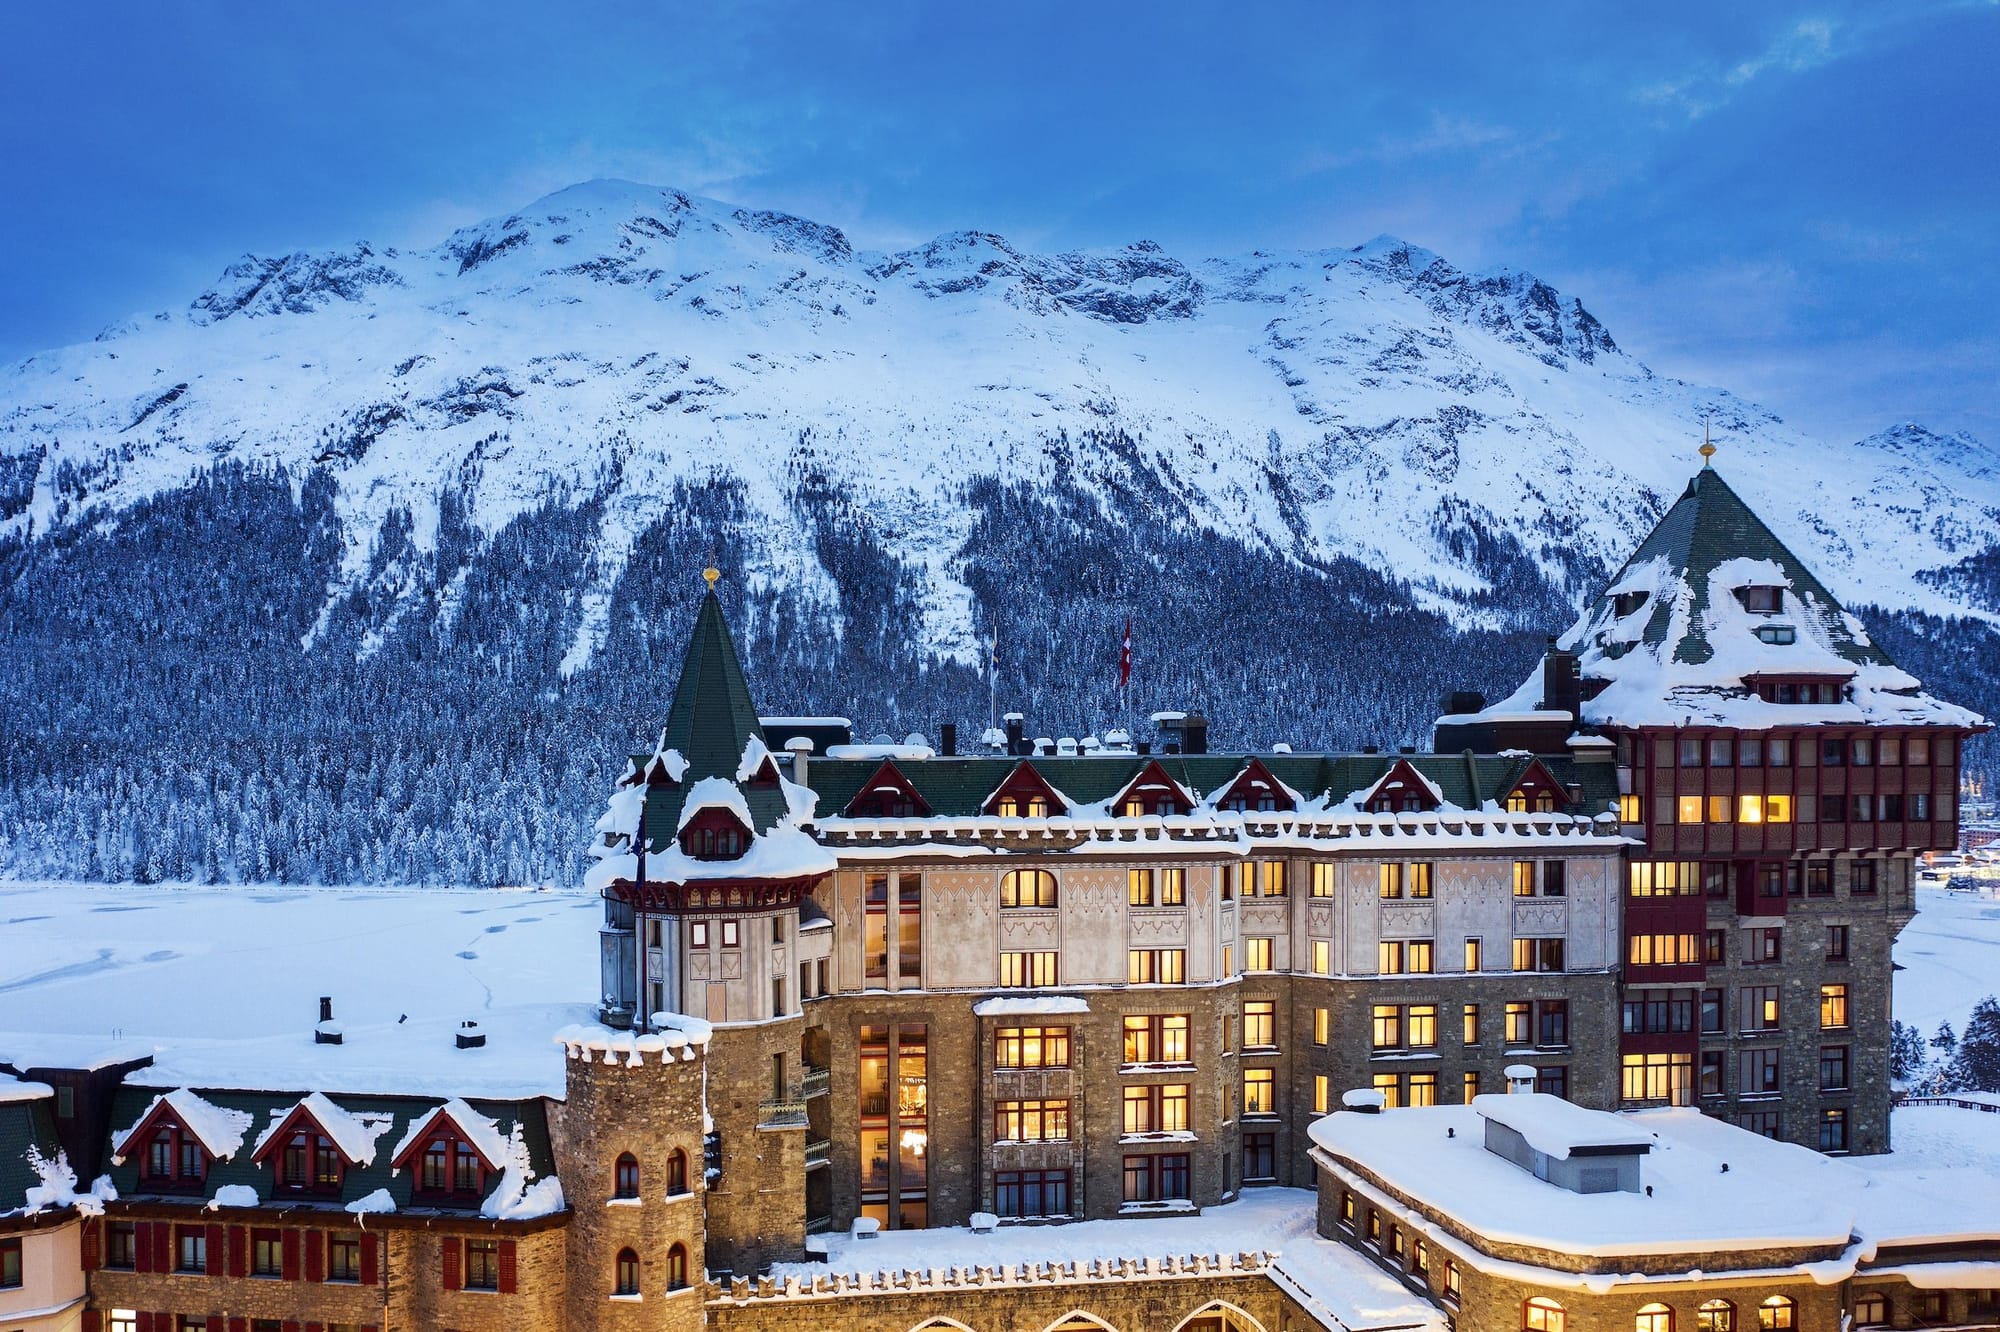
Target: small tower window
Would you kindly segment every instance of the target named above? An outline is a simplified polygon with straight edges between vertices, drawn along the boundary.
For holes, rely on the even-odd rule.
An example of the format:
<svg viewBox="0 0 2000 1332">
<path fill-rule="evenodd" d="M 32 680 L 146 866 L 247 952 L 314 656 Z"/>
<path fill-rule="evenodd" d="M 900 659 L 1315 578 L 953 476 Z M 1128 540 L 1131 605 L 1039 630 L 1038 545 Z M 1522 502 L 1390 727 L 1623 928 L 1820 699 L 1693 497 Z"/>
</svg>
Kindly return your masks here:
<svg viewBox="0 0 2000 1332">
<path fill-rule="evenodd" d="M 687 1250 L 682 1244 L 676 1243 L 670 1249 L 667 1256 L 667 1287 L 671 1292 L 688 1288 L 688 1263 Z"/>
<path fill-rule="evenodd" d="M 687 1155 L 683 1150 L 677 1148 L 668 1156 L 666 1190 L 669 1196 L 685 1195 L 688 1191 Z"/>
<path fill-rule="evenodd" d="M 615 1188 L 614 1197 L 621 1199 L 637 1199 L 640 1194 L 640 1174 L 639 1165 L 634 1155 L 628 1152 L 620 1155 L 617 1159 L 615 1167 Z"/>
<path fill-rule="evenodd" d="M 1746 610 L 1754 614 L 1776 614 L 1782 609 L 1783 593 L 1781 587 L 1754 585 L 1737 589 L 1737 596 Z"/>
<path fill-rule="evenodd" d="M 615 1294 L 623 1296 L 635 1296 L 640 1293 L 639 1280 L 639 1262 L 637 1254 L 632 1248 L 620 1249 L 616 1259 Z"/>
</svg>

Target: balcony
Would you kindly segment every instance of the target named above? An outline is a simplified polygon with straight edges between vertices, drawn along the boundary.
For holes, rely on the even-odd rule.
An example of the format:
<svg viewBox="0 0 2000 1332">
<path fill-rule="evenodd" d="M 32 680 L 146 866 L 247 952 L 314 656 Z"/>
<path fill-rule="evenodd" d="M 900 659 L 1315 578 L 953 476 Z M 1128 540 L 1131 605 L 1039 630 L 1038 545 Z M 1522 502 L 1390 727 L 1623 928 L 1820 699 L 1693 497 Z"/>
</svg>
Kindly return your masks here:
<svg viewBox="0 0 2000 1332">
<path fill-rule="evenodd" d="M 830 1069 L 807 1067 L 802 1075 L 802 1094 L 807 1099 L 830 1094 L 830 1084 L 831 1076 Z"/>
<path fill-rule="evenodd" d="M 758 1129 L 780 1129 L 803 1128 L 807 1126 L 807 1110 L 804 1100 L 766 1100 L 760 1103 Z"/>
<path fill-rule="evenodd" d="M 830 1162 L 831 1141 L 824 1138 L 808 1139 L 805 1148 L 805 1165 L 808 1170 L 824 1166 Z"/>
</svg>

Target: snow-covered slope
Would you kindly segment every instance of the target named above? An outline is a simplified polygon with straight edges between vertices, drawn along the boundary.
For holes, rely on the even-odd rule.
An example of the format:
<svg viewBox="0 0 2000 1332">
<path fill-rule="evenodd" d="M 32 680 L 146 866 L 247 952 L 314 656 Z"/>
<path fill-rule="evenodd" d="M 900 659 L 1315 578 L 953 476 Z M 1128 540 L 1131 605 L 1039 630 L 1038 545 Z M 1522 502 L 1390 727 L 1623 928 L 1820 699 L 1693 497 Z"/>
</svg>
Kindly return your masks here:
<svg viewBox="0 0 2000 1332">
<path fill-rule="evenodd" d="M 185 310 L 139 320 L 0 371 L 0 542 L 106 516 L 228 457 L 336 474 L 350 580 L 365 576 L 374 533 L 393 508 L 410 508 L 419 549 L 434 538 L 440 489 L 468 480 L 475 524 L 489 532 L 557 488 L 610 487 L 568 672 L 589 662 L 621 564 L 680 478 L 733 472 L 763 525 L 751 578 L 800 587 L 830 606 L 840 595 L 785 500 L 809 459 L 898 552 L 922 568 L 923 647 L 970 661 L 978 615 L 956 565 L 976 518 L 962 498 L 967 477 L 1122 485 L 1173 517 L 1308 564 L 1345 555 L 1409 581 L 1418 600 L 1464 624 L 1505 624 L 1492 543 L 1518 542 L 1552 588 L 1579 602 L 1629 551 L 1694 468 L 1702 414 L 1710 414 L 1729 474 L 1746 499 L 1845 601 L 1945 612 L 1960 598 L 1918 575 L 1980 553 L 2000 528 L 2000 476 L 1986 447 L 1908 426 L 1845 446 L 1814 440 L 1728 393 L 1658 376 L 1626 355 L 1577 300 L 1515 270 L 1475 276 L 1391 238 L 1348 249 L 1192 259 L 1141 241 L 1118 251 L 1034 256 L 993 235 L 960 232 L 894 255 L 859 252 L 833 227 L 620 182 L 582 184 L 414 253 L 371 249 L 241 261 Z"/>
</svg>

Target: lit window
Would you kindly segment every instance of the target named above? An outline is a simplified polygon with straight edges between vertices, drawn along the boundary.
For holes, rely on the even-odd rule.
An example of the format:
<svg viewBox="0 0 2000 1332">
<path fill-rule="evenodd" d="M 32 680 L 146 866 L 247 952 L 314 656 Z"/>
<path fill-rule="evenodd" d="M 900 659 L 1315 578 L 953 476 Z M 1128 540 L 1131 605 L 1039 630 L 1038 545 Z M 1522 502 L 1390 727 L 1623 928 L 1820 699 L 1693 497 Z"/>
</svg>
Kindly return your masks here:
<svg viewBox="0 0 2000 1332">
<path fill-rule="evenodd" d="M 1845 983 L 1822 985 L 1820 993 L 1820 1024 L 1823 1029 L 1840 1029 L 1848 1026 L 1848 987 Z M 1770 1025 L 1775 1025 L 1775 1001 L 1773 1007 L 1773 1020 Z"/>
<path fill-rule="evenodd" d="M 1273 969 L 1273 937 L 1245 937 L 1245 970 L 1250 971 L 1269 971 Z"/>
<path fill-rule="evenodd" d="M 1543 1297 L 1536 1297 L 1528 1300 L 1523 1304 L 1522 1325 L 1523 1332 L 1565 1332 L 1566 1314 L 1563 1306 L 1553 1300 Z"/>
<path fill-rule="evenodd" d="M 1788 1332 L 1796 1327 L 1796 1304 L 1791 1298 L 1780 1296 L 1770 1296 L 1759 1307 L 1759 1332 Z"/>
<path fill-rule="evenodd" d="M 1244 1074 L 1244 1114 L 1249 1115 L 1275 1115 L 1275 1071 L 1271 1069 L 1245 1069 Z"/>
<path fill-rule="evenodd" d="M 1685 825 L 1703 823 L 1703 802 L 1700 796 L 1683 795 L 1678 798 L 1677 807 L 1677 822 Z"/>
<path fill-rule="evenodd" d="M 1697 1310 L 1697 1332 L 1735 1332 L 1735 1306 L 1727 1300 L 1712 1299 L 1701 1304 Z"/>
<path fill-rule="evenodd" d="M 1662 1303 L 1655 1302 L 1646 1304 L 1638 1310 L 1634 1324 L 1634 1332 L 1673 1332 L 1673 1314 L 1669 1306 Z"/>
<path fill-rule="evenodd" d="M 1053 908 L 1056 904 L 1057 883 L 1054 874 L 1044 870 L 1014 870 L 1004 873 L 1001 880 L 1000 902 L 1001 908 Z"/>
</svg>

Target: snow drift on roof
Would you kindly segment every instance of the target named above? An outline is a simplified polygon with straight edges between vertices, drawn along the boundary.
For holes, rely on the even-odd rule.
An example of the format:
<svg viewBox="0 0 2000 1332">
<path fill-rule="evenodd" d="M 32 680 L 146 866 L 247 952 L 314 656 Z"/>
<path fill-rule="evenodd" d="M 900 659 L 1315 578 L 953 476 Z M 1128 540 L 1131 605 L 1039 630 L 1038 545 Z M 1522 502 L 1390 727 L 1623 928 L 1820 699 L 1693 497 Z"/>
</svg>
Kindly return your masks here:
<svg viewBox="0 0 2000 1332">
<path fill-rule="evenodd" d="M 270 1123 L 254 1144 L 251 1155 L 253 1159 L 259 1157 L 296 1110 L 303 1110 L 336 1146 L 348 1162 L 357 1165 L 370 1165 L 374 1159 L 376 1141 L 391 1125 L 394 1117 L 382 1114 L 357 1115 L 340 1107 L 322 1093 L 316 1091 L 306 1096 L 296 1106 L 272 1111 Z"/>
<path fill-rule="evenodd" d="M 1470 1102 L 1477 1113 L 1518 1133 L 1535 1150 L 1555 1159 L 1565 1159 L 1578 1150 L 1617 1148 L 1646 1150 L 1653 1138 L 1610 1112 L 1591 1110 L 1549 1093 L 1528 1092 L 1507 1094 L 1481 1094 Z"/>
<path fill-rule="evenodd" d="M 211 1156 L 219 1160 L 231 1159 L 242 1143 L 253 1122 L 250 1113 L 216 1106 L 185 1087 L 154 1097 L 131 1127 L 115 1135 L 112 1143 L 114 1159 L 122 1159 L 125 1148 L 131 1137 L 154 1113 L 163 1101 L 184 1128 L 195 1136 Z"/>
</svg>

